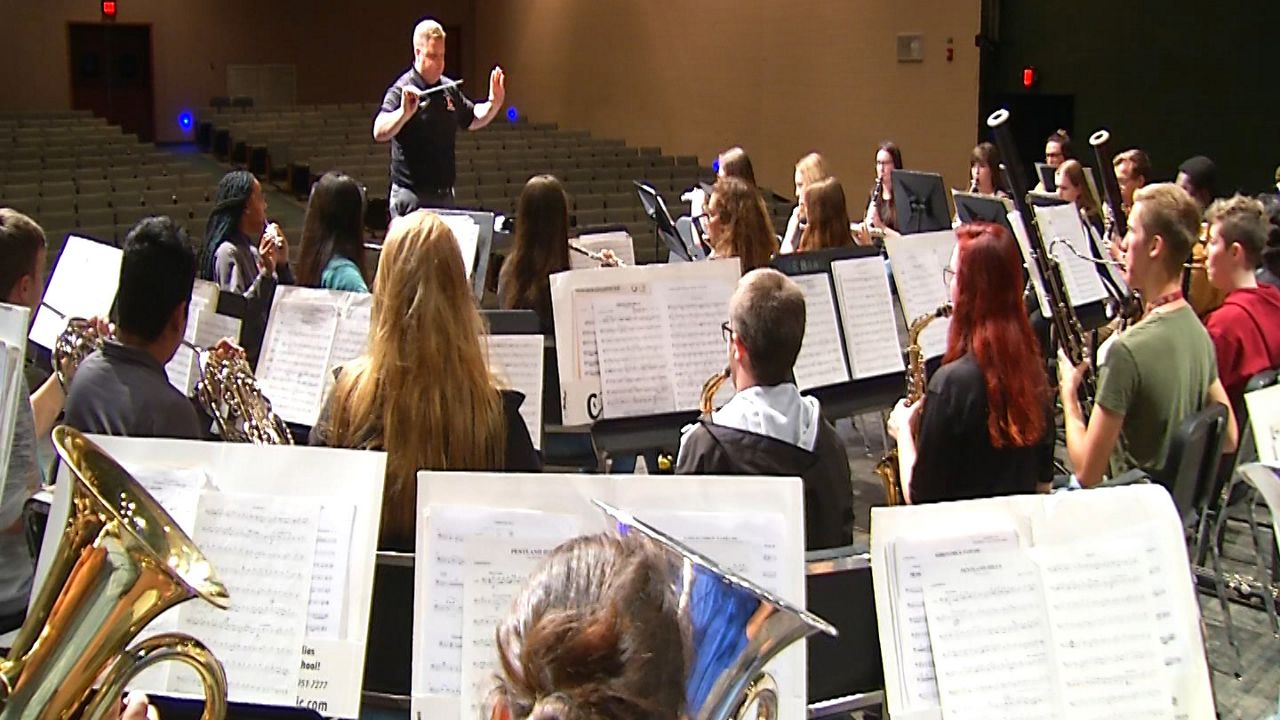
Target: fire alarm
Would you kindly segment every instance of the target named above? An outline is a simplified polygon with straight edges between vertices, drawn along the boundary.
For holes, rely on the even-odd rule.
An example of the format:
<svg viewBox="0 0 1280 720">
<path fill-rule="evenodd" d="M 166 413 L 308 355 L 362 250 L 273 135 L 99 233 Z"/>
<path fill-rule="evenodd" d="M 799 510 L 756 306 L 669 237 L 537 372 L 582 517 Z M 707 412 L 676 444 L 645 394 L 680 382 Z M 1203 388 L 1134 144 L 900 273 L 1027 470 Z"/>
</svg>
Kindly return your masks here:
<svg viewBox="0 0 1280 720">
<path fill-rule="evenodd" d="M 102 0 L 101 5 L 101 11 L 104 18 L 111 19 L 115 18 L 117 10 L 117 2 L 114 0 Z"/>
</svg>

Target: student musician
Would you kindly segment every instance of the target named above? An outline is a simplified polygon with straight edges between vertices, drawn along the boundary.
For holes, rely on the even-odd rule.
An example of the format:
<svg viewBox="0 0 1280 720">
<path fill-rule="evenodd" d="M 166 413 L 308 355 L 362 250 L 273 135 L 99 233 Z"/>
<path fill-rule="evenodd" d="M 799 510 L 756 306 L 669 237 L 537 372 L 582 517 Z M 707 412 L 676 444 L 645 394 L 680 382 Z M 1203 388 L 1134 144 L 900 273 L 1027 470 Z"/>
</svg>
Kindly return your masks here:
<svg viewBox="0 0 1280 720">
<path fill-rule="evenodd" d="M 1258 282 L 1280 289 L 1280 196 L 1275 196 L 1268 194 L 1263 194 L 1258 197 L 1263 205 L 1268 222 L 1268 235 L 1262 255 L 1262 264 L 1257 273 Z"/>
<path fill-rule="evenodd" d="M 970 191 L 985 195 L 994 195 L 1007 198 L 1008 194 L 1004 189 L 999 152 L 995 145 L 989 142 L 982 142 L 974 147 L 970 155 Z"/>
<path fill-rule="evenodd" d="M 803 252 L 830 248 L 849 247 L 854 245 L 854 236 L 851 232 L 844 191 L 840 181 L 832 176 L 807 185 L 801 196 L 801 207 L 806 220 L 797 250 Z"/>
<path fill-rule="evenodd" d="M 1099 206 L 1090 189 L 1081 163 L 1076 160 L 1067 160 L 1055 169 L 1056 190 L 1058 197 L 1072 204 L 1100 237 L 1103 232 L 1102 216 Z"/>
<path fill-rule="evenodd" d="M 1187 268 L 1183 282 L 1183 289 L 1196 312 L 1203 318 L 1222 304 L 1223 296 L 1208 280 L 1205 268 L 1205 261 L 1208 226 L 1202 222 L 1198 242 L 1193 245 L 1190 267 Z M 1217 174 L 1215 163 L 1207 156 L 1198 155 L 1185 160 L 1179 167 L 1175 182 L 1191 196 L 1203 215 L 1216 196 Z"/>
<path fill-rule="evenodd" d="M 719 154 L 715 162 L 717 179 L 730 178 L 736 178 L 743 181 L 752 188 L 758 190 L 756 178 L 750 157 L 742 147 L 735 146 Z M 688 192 L 681 199 L 690 201 L 690 216 L 696 218 L 705 208 L 708 198 L 701 185 L 697 185 Z"/>
<path fill-rule="evenodd" d="M 1163 471 L 1171 440 L 1182 420 L 1211 403 L 1230 404 L 1219 375 L 1210 337 L 1183 296 L 1180 278 L 1199 229 L 1200 210 L 1190 196 L 1175 184 L 1163 183 L 1138 189 L 1123 246 L 1126 283 L 1147 300 L 1147 311 L 1141 320 L 1117 336 L 1099 368 L 1096 400 L 1087 420 L 1077 394 L 1085 372 L 1084 365 L 1073 367 L 1060 351 L 1058 361 L 1067 449 L 1079 486 L 1094 487 L 1108 477 L 1124 481 L 1144 475 L 1157 476 Z M 1229 413 L 1224 453 L 1235 452 L 1238 435 L 1234 414 Z"/>
<path fill-rule="evenodd" d="M 903 169 L 902 153 L 896 143 L 887 140 L 880 143 L 875 156 L 876 178 L 863 222 L 863 226 L 869 229 L 890 230 L 896 232 L 898 228 L 898 219 L 891 178 L 892 170 Z"/>
<path fill-rule="evenodd" d="M 695 219 L 700 225 L 700 230 L 711 246 L 711 258 L 739 257 L 743 274 L 757 268 L 767 265 L 778 246 L 771 219 L 760 194 L 755 187 L 736 177 L 724 177 L 717 181 L 707 202 Z"/>
<path fill-rule="evenodd" d="M 529 179 L 522 190 L 517 207 L 515 235 L 512 252 L 503 264 L 498 281 L 498 301 L 502 309 L 534 310 L 537 314 L 543 334 L 554 335 L 554 326 L 549 279 L 551 275 L 570 269 L 568 198 L 560 181 L 552 175 L 539 175 Z"/>
<path fill-rule="evenodd" d="M 1208 315 L 1205 323 L 1215 350 L 1219 377 L 1238 415 L 1243 406 L 1243 392 L 1249 378 L 1262 371 L 1280 368 L 1280 291 L 1269 285 L 1259 284 L 1255 272 L 1261 262 L 1269 228 L 1262 202 L 1237 195 L 1229 199 L 1214 201 L 1206 215 L 1210 226 L 1206 258 L 1208 278 L 1214 287 L 1226 294 L 1223 305 Z"/>
<path fill-rule="evenodd" d="M 795 165 L 794 176 L 795 195 L 797 199 L 797 205 L 793 210 L 786 227 L 780 252 L 785 253 L 794 252 L 798 246 L 803 225 L 806 220 L 802 200 L 805 188 L 812 184 L 829 176 L 824 158 L 819 153 L 810 153 L 805 156 Z"/>
<path fill-rule="evenodd" d="M 114 337 L 105 340 L 101 349 L 84 358 L 67 391 L 65 423 L 83 432 L 134 437 L 159 437 L 199 439 L 204 436 L 196 409 L 190 400 L 169 382 L 164 366 L 171 360 L 185 336 L 196 262 L 186 232 L 169 217 L 150 217 L 139 222 L 126 236 L 116 299 L 117 319 Z"/>
<path fill-rule="evenodd" d="M 226 173 L 218 184 L 213 207 L 206 225 L 204 246 L 199 268 L 200 277 L 217 282 L 222 290 L 251 298 L 265 298 L 269 305 L 276 283 L 293 284 L 294 278 L 289 262 L 289 244 L 277 225 L 267 223 L 267 202 L 259 181 L 249 171 L 237 170 Z"/>
<path fill-rule="evenodd" d="M 1013 237 L 1001 225 L 972 222 L 956 229 L 957 241 L 946 272 L 952 309 L 947 350 L 938 371 L 930 378 L 924 400 L 908 406 L 901 400 L 890 415 L 889 430 L 898 443 L 899 475 L 907 502 L 920 503 L 1049 491 L 1052 482 L 1054 434 L 1051 395 L 1040 350 L 1026 314 L 1021 284 L 1007 282 L 1021 273 L 1022 256 Z"/>
<path fill-rule="evenodd" d="M 1049 135 L 1045 144 L 1045 165 L 1055 170 L 1067 160 L 1074 157 L 1071 148 L 1071 139 L 1069 133 L 1063 129 L 1059 129 Z M 1053 192 L 1054 188 L 1047 188 L 1041 179 L 1033 190 L 1037 192 Z"/>
<path fill-rule="evenodd" d="M 851 542 L 853 517 L 849 467 L 846 450 L 830 423 L 822 417 L 817 399 L 801 395 L 791 376 L 804 335 L 805 299 L 798 285 L 778 271 L 762 267 L 743 276 L 730 302 L 730 319 L 725 328 L 728 351 L 728 373 L 737 394 L 725 406 L 684 429 L 677 462 L 677 474 L 781 475 L 801 477 L 804 486 L 807 550 L 843 546 Z"/>
<path fill-rule="evenodd" d="M 365 194 L 359 183 L 345 174 L 331 171 L 323 175 L 312 187 L 305 215 L 297 274 L 297 283 L 302 286 L 354 292 L 369 293 L 366 280 L 364 238 Z"/>
<path fill-rule="evenodd" d="M 484 324 L 472 296 L 457 243 L 447 225 L 437 215 L 416 211 L 394 222 L 385 241 L 375 281 L 368 353 L 341 368 L 312 435 L 312 443 L 336 447 L 386 450 L 388 456 L 381 536 L 382 547 L 413 549 L 417 470 L 539 471 L 541 463 L 518 411 L 523 395 L 500 389 L 488 369 L 483 344 Z"/>
<path fill-rule="evenodd" d="M 1153 177 L 1150 158 L 1145 151 L 1137 148 L 1132 148 L 1117 155 L 1112 161 L 1121 195 L 1122 208 L 1126 213 L 1130 211 L 1133 203 L 1133 195 L 1135 191 L 1149 183 Z"/>
<path fill-rule="evenodd" d="M 671 582 L 670 563 L 653 542 L 635 532 L 623 537 L 601 534 L 576 537 L 558 546 L 529 578 L 496 633 L 498 668 L 483 717 L 493 720 L 608 718 L 615 720 L 681 720 L 686 714 L 686 685 L 688 680 L 690 632 Z"/>
</svg>

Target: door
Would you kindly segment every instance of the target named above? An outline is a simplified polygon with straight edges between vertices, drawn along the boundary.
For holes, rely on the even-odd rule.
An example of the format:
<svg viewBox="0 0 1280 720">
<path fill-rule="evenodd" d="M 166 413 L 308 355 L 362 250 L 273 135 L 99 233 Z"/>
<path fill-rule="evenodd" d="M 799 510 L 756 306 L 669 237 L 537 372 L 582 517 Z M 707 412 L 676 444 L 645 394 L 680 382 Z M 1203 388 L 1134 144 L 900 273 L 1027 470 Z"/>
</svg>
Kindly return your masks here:
<svg viewBox="0 0 1280 720">
<path fill-rule="evenodd" d="M 988 112 L 1003 107 L 1010 111 L 1009 125 L 1028 181 L 1028 189 L 1035 186 L 1037 179 L 1034 169 L 1034 162 L 1044 162 L 1045 141 L 1055 130 L 1064 129 L 1071 135 L 1073 158 L 1087 158 L 1089 147 L 1087 137 L 1077 137 L 1074 131 L 1074 95 L 1059 95 L 1016 93 L 994 95 L 994 103 Z M 1086 159 L 1082 161 L 1086 165 L 1092 164 Z M 984 126 L 984 132 L 990 133 Z"/>
<path fill-rule="evenodd" d="M 150 25 L 69 23 L 69 41 L 72 108 L 91 110 L 95 115 L 106 117 L 110 123 L 119 125 L 128 133 L 135 133 L 142 141 L 153 142 L 155 138 L 151 40 Z"/>
</svg>

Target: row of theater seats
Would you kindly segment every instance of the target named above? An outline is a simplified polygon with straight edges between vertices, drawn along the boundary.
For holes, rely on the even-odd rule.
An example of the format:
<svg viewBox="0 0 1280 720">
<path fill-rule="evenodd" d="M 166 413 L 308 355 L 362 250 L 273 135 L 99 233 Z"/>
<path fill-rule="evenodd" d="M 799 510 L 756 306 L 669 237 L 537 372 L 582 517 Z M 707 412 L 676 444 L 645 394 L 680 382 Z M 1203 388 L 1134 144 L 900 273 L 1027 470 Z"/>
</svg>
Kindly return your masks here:
<svg viewBox="0 0 1280 720">
<path fill-rule="evenodd" d="M 107 242 L 117 242 L 143 217 L 160 214 L 176 218 L 199 238 L 210 210 L 210 195 L 219 179 L 178 156 L 123 132 L 121 128 L 83 111 L 0 115 L 0 206 L 11 207 L 35 218 L 46 231 L 51 247 L 47 269 L 50 273 L 67 235 L 72 232 Z"/>
</svg>

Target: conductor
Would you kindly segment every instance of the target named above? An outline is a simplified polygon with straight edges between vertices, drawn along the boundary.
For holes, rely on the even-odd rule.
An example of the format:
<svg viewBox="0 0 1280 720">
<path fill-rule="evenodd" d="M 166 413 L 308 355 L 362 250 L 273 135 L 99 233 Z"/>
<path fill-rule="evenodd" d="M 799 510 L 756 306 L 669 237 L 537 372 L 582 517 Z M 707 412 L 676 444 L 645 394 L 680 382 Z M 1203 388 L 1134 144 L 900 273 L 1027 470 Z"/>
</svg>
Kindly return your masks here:
<svg viewBox="0 0 1280 720">
<path fill-rule="evenodd" d="M 388 87 L 380 110 L 373 123 L 373 137 L 376 142 L 392 141 L 390 204 L 392 218 L 400 217 L 422 207 L 452 207 L 454 199 L 455 164 L 455 134 L 458 127 L 477 130 L 489 124 L 499 112 L 505 97 L 505 76 L 501 67 L 494 67 L 490 75 L 488 101 L 476 103 L 467 98 L 450 79 L 443 76 L 445 60 L 445 30 L 436 20 L 424 19 L 416 25 L 413 35 L 413 62 L 411 67 Z"/>
</svg>

